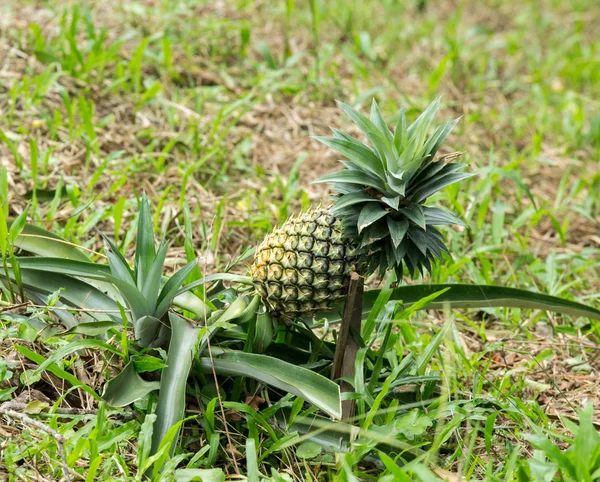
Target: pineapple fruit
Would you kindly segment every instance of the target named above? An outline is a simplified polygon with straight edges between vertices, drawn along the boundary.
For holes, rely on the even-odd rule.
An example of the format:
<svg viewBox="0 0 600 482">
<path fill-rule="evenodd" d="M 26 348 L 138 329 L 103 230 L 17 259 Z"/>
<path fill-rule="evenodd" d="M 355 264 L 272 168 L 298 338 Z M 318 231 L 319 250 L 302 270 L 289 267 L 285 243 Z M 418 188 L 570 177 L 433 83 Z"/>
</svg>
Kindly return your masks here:
<svg viewBox="0 0 600 482">
<path fill-rule="evenodd" d="M 441 225 L 463 224 L 456 216 L 439 208 L 423 206 L 428 197 L 445 187 L 471 176 L 463 171 L 465 164 L 435 158 L 436 153 L 459 119 L 450 120 L 440 125 L 428 136 L 435 115 L 441 106 L 437 99 L 408 127 L 405 114 L 402 108 L 394 133 L 389 130 L 374 100 L 369 119 L 348 105 L 339 104 L 364 134 L 370 145 L 365 144 L 346 133 L 332 128 L 333 136 L 314 138 L 344 156 L 344 169 L 324 176 L 314 182 L 327 182 L 336 193 L 333 206 L 328 209 L 318 208 L 288 219 L 283 225 L 268 235 L 257 249 L 251 273 L 257 291 L 269 308 L 285 317 L 307 316 L 326 309 L 345 296 L 351 272 L 355 271 L 364 276 L 377 272 L 381 276 L 389 269 L 394 269 L 400 280 L 405 265 L 410 275 L 431 270 L 431 262 L 447 250 L 441 234 L 434 226 Z"/>
<path fill-rule="evenodd" d="M 356 269 L 356 249 L 353 242 L 344 236 L 341 222 L 327 209 L 317 208 L 288 219 L 283 225 L 268 235 L 257 250 L 252 268 L 252 276 L 257 292 L 267 303 L 271 310 L 290 316 L 327 309 L 332 302 L 344 296 L 347 288 L 350 273 Z"/>
</svg>

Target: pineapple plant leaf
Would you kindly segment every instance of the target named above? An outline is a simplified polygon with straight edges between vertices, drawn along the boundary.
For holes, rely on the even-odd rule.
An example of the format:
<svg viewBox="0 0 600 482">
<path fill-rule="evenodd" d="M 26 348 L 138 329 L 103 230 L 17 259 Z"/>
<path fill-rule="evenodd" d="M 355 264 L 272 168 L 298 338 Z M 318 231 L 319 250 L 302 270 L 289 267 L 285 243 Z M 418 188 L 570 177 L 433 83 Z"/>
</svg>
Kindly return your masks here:
<svg viewBox="0 0 600 482">
<path fill-rule="evenodd" d="M 160 381 L 145 381 L 135 369 L 134 362 L 132 359 L 123 369 L 120 373 L 106 383 L 101 398 L 111 406 L 120 408 L 131 404 L 147 395 L 147 394 L 160 388 Z"/>
<path fill-rule="evenodd" d="M 174 313 L 169 313 L 171 332 L 167 357 L 167 366 L 161 371 L 160 388 L 156 411 L 157 418 L 154 427 L 152 441 L 152 453 L 156 453 L 164 437 L 169 430 L 184 418 L 187 379 L 191 370 L 201 333 L 206 330 L 190 323 Z M 172 443 L 168 452 L 173 455 L 176 446 Z"/>
<path fill-rule="evenodd" d="M 441 291 L 447 289 L 434 300 L 418 308 L 423 310 L 436 309 L 476 309 L 515 308 L 537 310 L 541 310 L 578 317 L 586 317 L 591 319 L 600 320 L 600 310 L 585 304 L 554 296 L 522 289 L 488 285 L 450 283 L 452 284 L 420 284 L 399 286 L 393 289 L 382 290 L 378 289 L 366 290 L 363 297 L 363 314 L 368 314 L 375 308 L 379 296 L 382 291 L 388 291 L 386 301 L 402 301 L 404 307 L 408 308 L 431 295 Z M 335 323 L 340 321 L 343 308 L 343 302 L 336 302 L 331 310 L 319 312 L 313 317 L 317 319 L 327 319 L 329 323 Z M 311 321 L 308 317 L 303 320 L 311 327 Z"/>
</svg>

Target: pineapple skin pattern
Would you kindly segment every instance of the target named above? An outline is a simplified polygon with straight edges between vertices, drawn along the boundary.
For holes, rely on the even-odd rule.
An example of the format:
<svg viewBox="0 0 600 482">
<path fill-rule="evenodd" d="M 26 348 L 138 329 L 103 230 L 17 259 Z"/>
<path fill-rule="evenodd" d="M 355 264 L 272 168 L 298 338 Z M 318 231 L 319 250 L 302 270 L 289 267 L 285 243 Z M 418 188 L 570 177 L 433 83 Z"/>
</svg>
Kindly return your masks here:
<svg viewBox="0 0 600 482">
<path fill-rule="evenodd" d="M 345 296 L 347 290 L 350 274 L 356 270 L 357 259 L 355 246 L 343 235 L 342 224 L 328 209 L 316 208 L 296 216 L 291 217 L 281 226 L 268 235 L 257 249 L 251 273 L 256 290 L 272 312 L 277 312 L 286 317 L 297 315 L 301 316 L 329 308 L 332 304 Z"/>
</svg>

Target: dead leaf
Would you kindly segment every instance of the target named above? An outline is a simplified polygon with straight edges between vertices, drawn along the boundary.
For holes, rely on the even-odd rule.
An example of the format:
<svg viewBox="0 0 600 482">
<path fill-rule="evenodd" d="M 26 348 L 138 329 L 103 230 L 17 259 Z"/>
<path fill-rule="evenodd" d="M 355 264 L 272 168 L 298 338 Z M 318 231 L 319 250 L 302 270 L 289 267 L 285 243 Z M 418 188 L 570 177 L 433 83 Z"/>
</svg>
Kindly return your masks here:
<svg viewBox="0 0 600 482">
<path fill-rule="evenodd" d="M 227 421 L 238 422 L 242 420 L 242 416 L 241 415 L 238 411 L 234 411 L 233 410 L 225 412 L 226 417 Z"/>
<path fill-rule="evenodd" d="M 259 411 L 259 406 L 265 403 L 265 399 L 259 396 L 255 395 L 256 396 L 247 396 L 244 402 L 247 405 L 256 411 Z"/>
</svg>

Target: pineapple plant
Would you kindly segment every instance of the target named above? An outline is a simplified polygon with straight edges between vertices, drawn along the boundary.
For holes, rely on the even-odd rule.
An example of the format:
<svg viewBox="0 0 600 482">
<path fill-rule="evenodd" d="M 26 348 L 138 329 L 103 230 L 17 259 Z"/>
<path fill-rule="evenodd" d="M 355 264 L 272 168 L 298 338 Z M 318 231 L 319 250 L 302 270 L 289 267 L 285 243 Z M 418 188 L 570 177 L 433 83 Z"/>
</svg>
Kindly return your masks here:
<svg viewBox="0 0 600 482">
<path fill-rule="evenodd" d="M 343 169 L 326 175 L 315 181 L 328 183 L 335 193 L 333 206 L 326 208 L 319 207 L 290 218 L 268 235 L 257 249 L 251 271 L 254 286 L 269 308 L 285 317 L 305 316 L 326 309 L 345 296 L 351 272 L 356 271 L 363 277 L 378 272 L 380 276 L 392 268 L 400 280 L 405 266 L 411 276 L 431 270 L 431 262 L 447 251 L 442 234 L 434 226 L 464 224 L 456 216 L 438 207 L 425 206 L 426 200 L 436 192 L 471 175 L 463 172 L 465 165 L 452 159 L 435 157 L 440 147 L 459 119 L 449 120 L 439 125 L 429 134 L 435 116 L 440 107 L 439 97 L 409 126 L 403 108 L 400 112 L 395 131 L 389 129 L 374 99 L 369 118 L 344 103 L 338 104 L 365 135 L 368 145 L 337 129 L 332 129 L 333 136 L 314 138 L 344 156 Z"/>
</svg>

